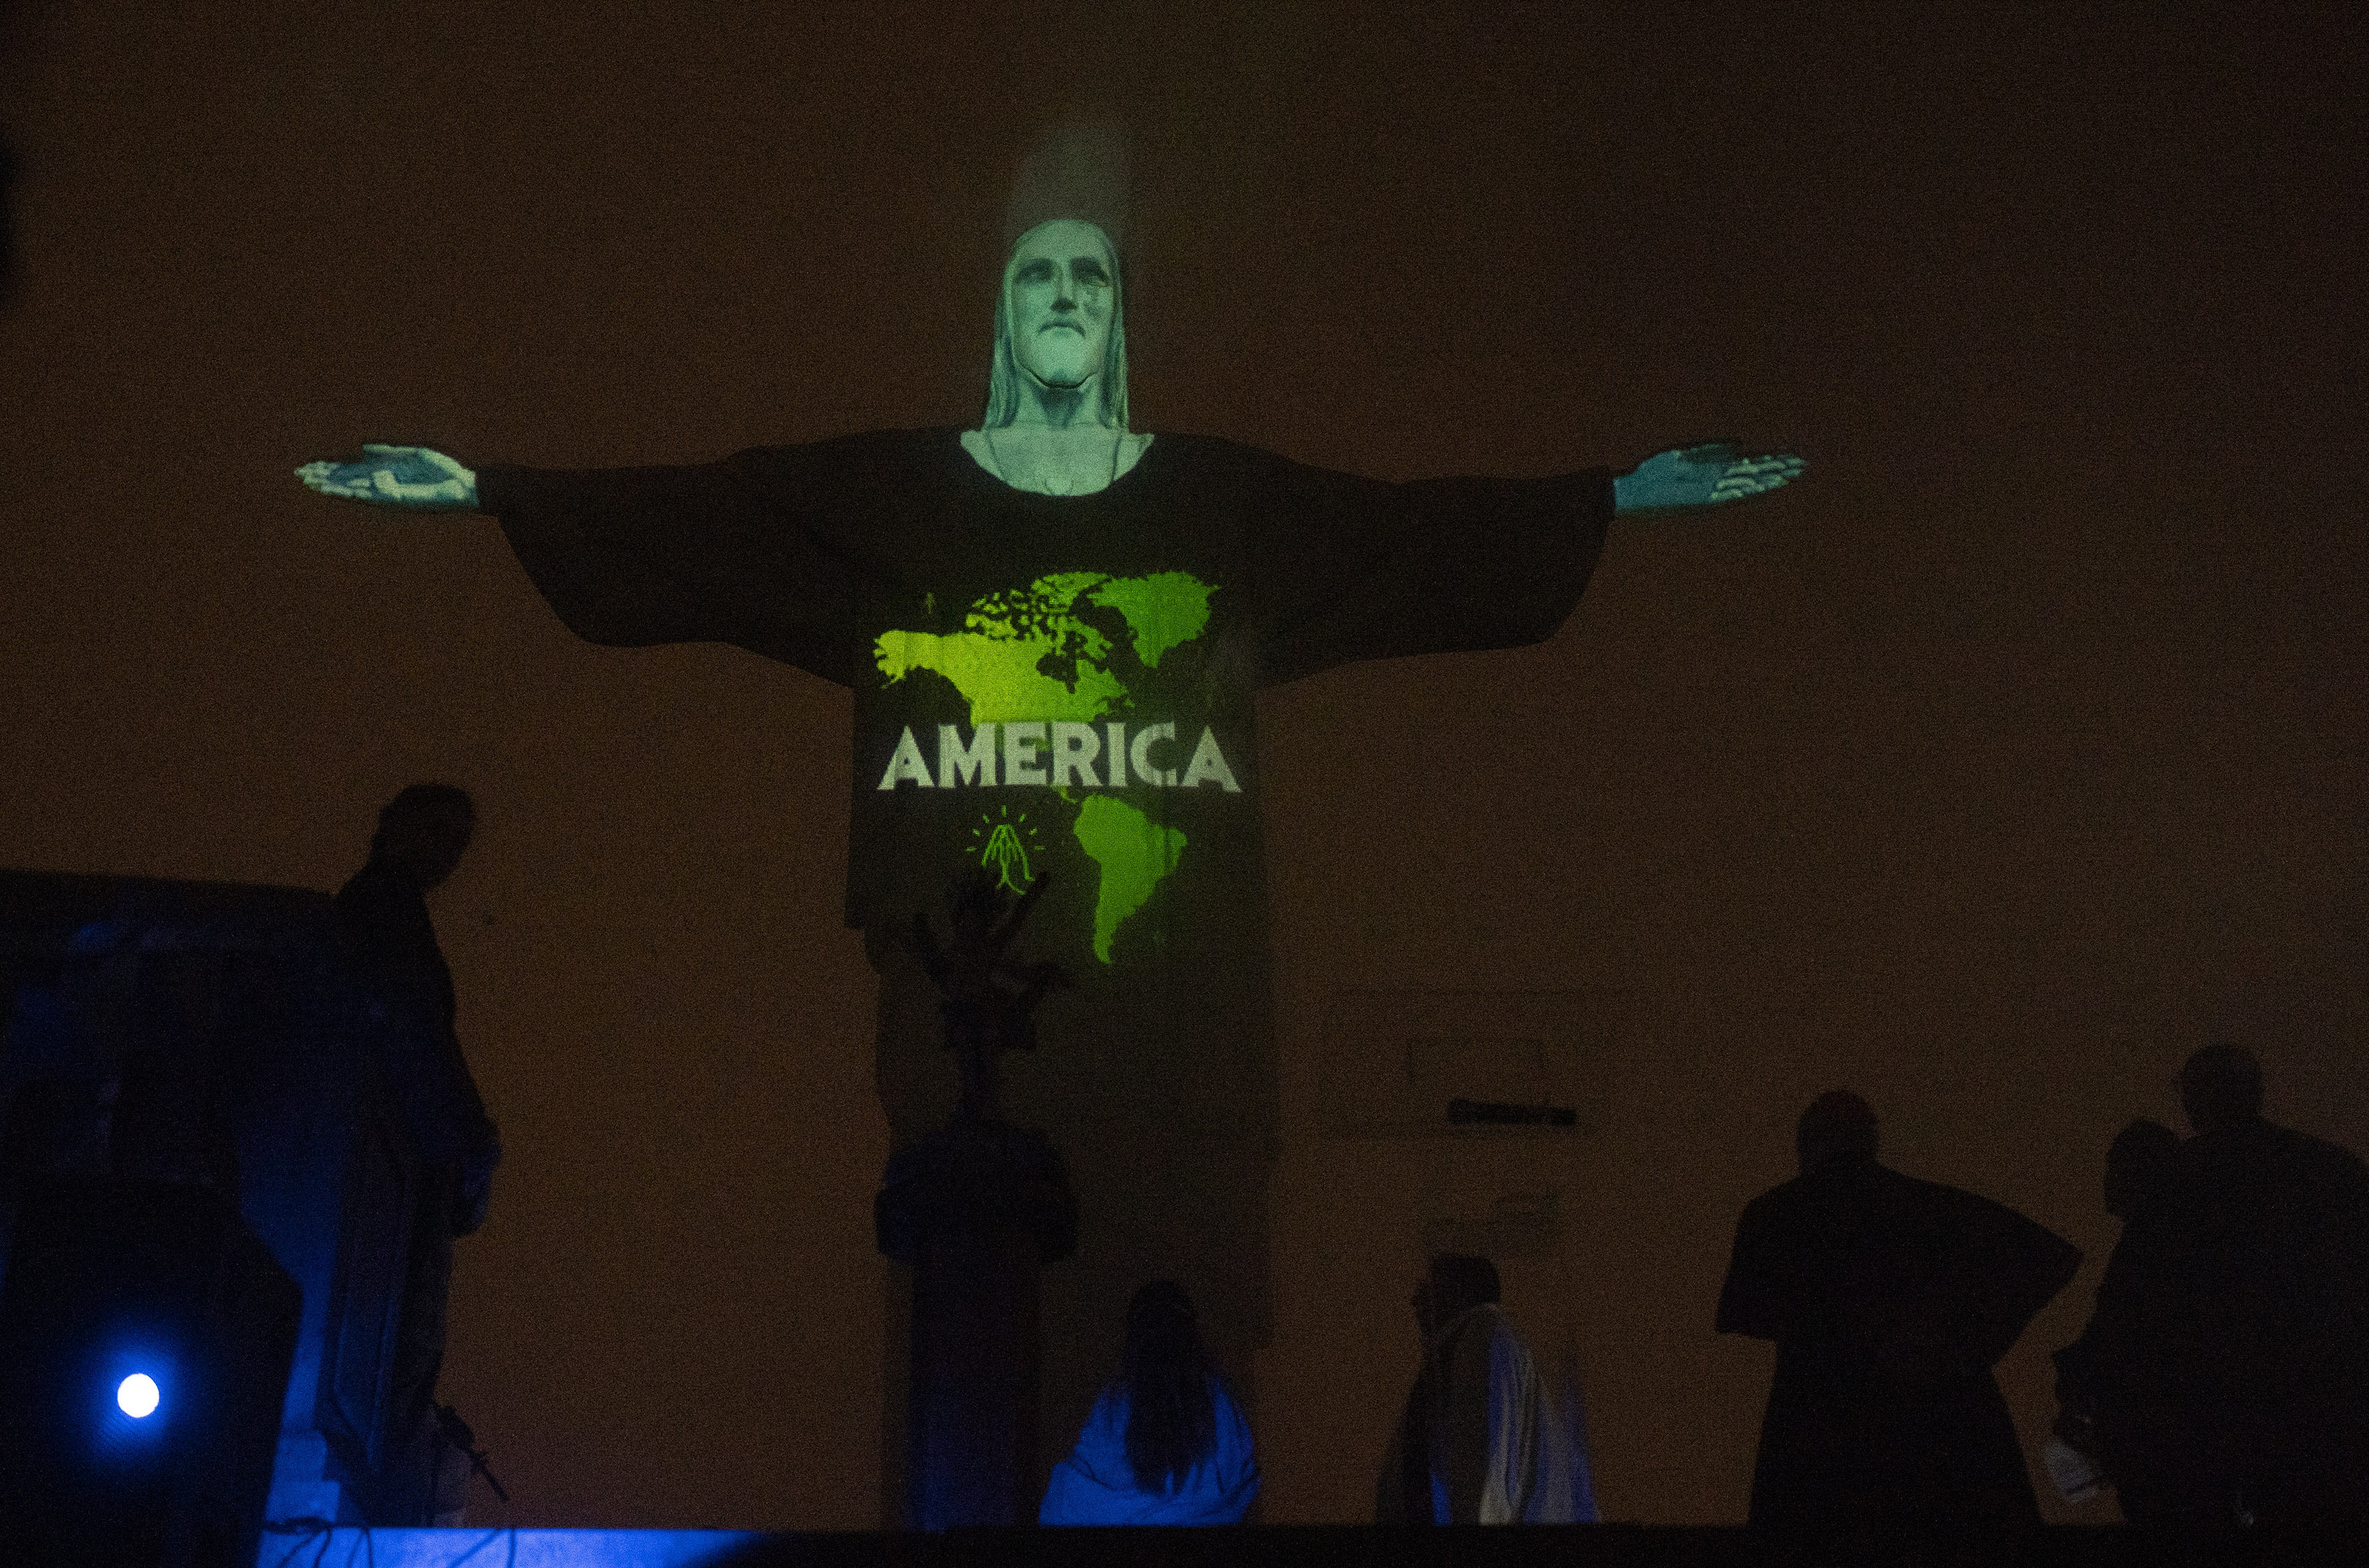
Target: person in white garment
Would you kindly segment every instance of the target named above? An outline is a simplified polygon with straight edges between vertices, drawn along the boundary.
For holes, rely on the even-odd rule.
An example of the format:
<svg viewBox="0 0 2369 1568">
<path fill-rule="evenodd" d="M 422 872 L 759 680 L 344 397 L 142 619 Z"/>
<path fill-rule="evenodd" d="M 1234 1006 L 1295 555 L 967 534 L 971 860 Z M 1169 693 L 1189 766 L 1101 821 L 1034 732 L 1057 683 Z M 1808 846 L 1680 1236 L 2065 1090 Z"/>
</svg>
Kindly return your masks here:
<svg viewBox="0 0 2369 1568">
<path fill-rule="evenodd" d="M 1434 1256 L 1411 1301 L 1425 1342 L 1425 1359 L 1389 1451 L 1377 1487 L 1377 1522 L 1384 1525 L 1516 1524 L 1593 1522 L 1596 1515 L 1577 1398 L 1573 1388 L 1549 1389 L 1521 1336 L 1499 1306 L 1501 1288 L 1496 1268 L 1485 1256 L 1444 1253 Z"/>
</svg>

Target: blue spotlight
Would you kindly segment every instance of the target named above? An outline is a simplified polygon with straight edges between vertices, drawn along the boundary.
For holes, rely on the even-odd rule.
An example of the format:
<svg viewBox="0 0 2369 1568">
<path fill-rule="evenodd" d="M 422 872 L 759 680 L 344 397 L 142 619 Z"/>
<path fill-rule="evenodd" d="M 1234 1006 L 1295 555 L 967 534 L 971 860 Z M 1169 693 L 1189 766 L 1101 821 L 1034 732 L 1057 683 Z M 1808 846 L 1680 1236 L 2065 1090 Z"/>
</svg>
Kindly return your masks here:
<svg viewBox="0 0 2369 1568">
<path fill-rule="evenodd" d="M 156 1410 L 161 1396 L 158 1386 L 153 1378 L 144 1373 L 135 1373 L 122 1379 L 116 1392 L 117 1404 L 125 1413 L 136 1419 L 145 1418 Z"/>
</svg>

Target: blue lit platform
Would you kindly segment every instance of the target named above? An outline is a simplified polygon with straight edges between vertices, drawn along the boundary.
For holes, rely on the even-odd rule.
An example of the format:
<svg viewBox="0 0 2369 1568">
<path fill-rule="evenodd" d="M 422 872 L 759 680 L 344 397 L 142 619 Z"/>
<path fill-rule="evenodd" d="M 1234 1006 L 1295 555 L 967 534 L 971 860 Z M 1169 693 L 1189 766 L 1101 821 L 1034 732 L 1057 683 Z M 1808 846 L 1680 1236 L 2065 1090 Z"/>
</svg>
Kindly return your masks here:
<svg viewBox="0 0 2369 1568">
<path fill-rule="evenodd" d="M 701 1568 L 730 1562 L 778 1538 L 754 1532 L 717 1530 L 670 1530 L 401 1528 L 347 1526 L 319 1530 L 266 1534 L 258 1559 L 258 1568 Z"/>
<path fill-rule="evenodd" d="M 1152 1568 L 1757 1568 L 1832 1560 L 1802 1557 L 1739 1529 L 1606 1525 L 1489 1529 L 1381 1530 L 1356 1527 L 1283 1527 L 1195 1530 L 1062 1529 L 955 1530 L 944 1533 L 774 1533 L 707 1530 L 336 1528 L 266 1535 L 258 1568 L 1082 1568 L 1103 1564 Z M 2157 1538 L 2119 1527 L 2048 1528 L 2011 1548 L 1986 1553 L 1958 1541 L 1905 1544 L 1902 1555 L 1874 1561 L 2009 1568 L 2298 1568 L 2369 1560 L 2328 1542 L 2238 1538 L 2218 1541 Z"/>
</svg>

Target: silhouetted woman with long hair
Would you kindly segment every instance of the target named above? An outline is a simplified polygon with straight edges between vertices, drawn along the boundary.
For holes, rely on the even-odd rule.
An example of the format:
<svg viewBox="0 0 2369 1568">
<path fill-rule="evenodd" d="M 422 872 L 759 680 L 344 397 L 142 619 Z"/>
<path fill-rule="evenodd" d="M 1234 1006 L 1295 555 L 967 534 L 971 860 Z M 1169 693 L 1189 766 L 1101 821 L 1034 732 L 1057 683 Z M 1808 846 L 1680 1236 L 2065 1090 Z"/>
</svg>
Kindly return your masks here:
<svg viewBox="0 0 2369 1568">
<path fill-rule="evenodd" d="M 1207 1365 L 1191 1298 L 1175 1283 L 1162 1280 L 1139 1288 L 1128 1308 L 1121 1373 L 1100 1395 L 1070 1455 L 1055 1468 L 1039 1516 L 1046 1525 L 1215 1525 L 1239 1522 L 1256 1495 L 1261 1480 L 1248 1427 L 1221 1378 Z"/>
</svg>

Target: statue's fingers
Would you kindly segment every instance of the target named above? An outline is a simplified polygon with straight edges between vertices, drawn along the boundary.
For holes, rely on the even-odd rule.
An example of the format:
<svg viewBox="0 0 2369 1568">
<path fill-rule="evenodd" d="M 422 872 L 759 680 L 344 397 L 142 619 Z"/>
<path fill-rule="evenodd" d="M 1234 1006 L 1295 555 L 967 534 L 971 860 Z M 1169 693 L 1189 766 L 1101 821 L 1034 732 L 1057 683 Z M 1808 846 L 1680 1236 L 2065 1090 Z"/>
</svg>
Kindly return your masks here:
<svg viewBox="0 0 2369 1568">
<path fill-rule="evenodd" d="M 1731 475 L 1724 477 L 1712 488 L 1711 500 L 1715 503 L 1749 498 L 1773 488 L 1782 481 L 1763 476 L 1745 475 Z"/>
<path fill-rule="evenodd" d="M 1801 471 L 1801 461 L 1788 453 L 1773 457 L 1744 461 L 1732 465 L 1714 488 L 1715 498 L 1729 498 L 1763 493 L 1786 484 Z"/>
<path fill-rule="evenodd" d="M 1696 444 L 1679 451 L 1678 455 L 1686 461 L 1702 464 L 1732 464 L 1737 457 L 1741 449 L 1740 441 L 1723 438 Z"/>
</svg>

